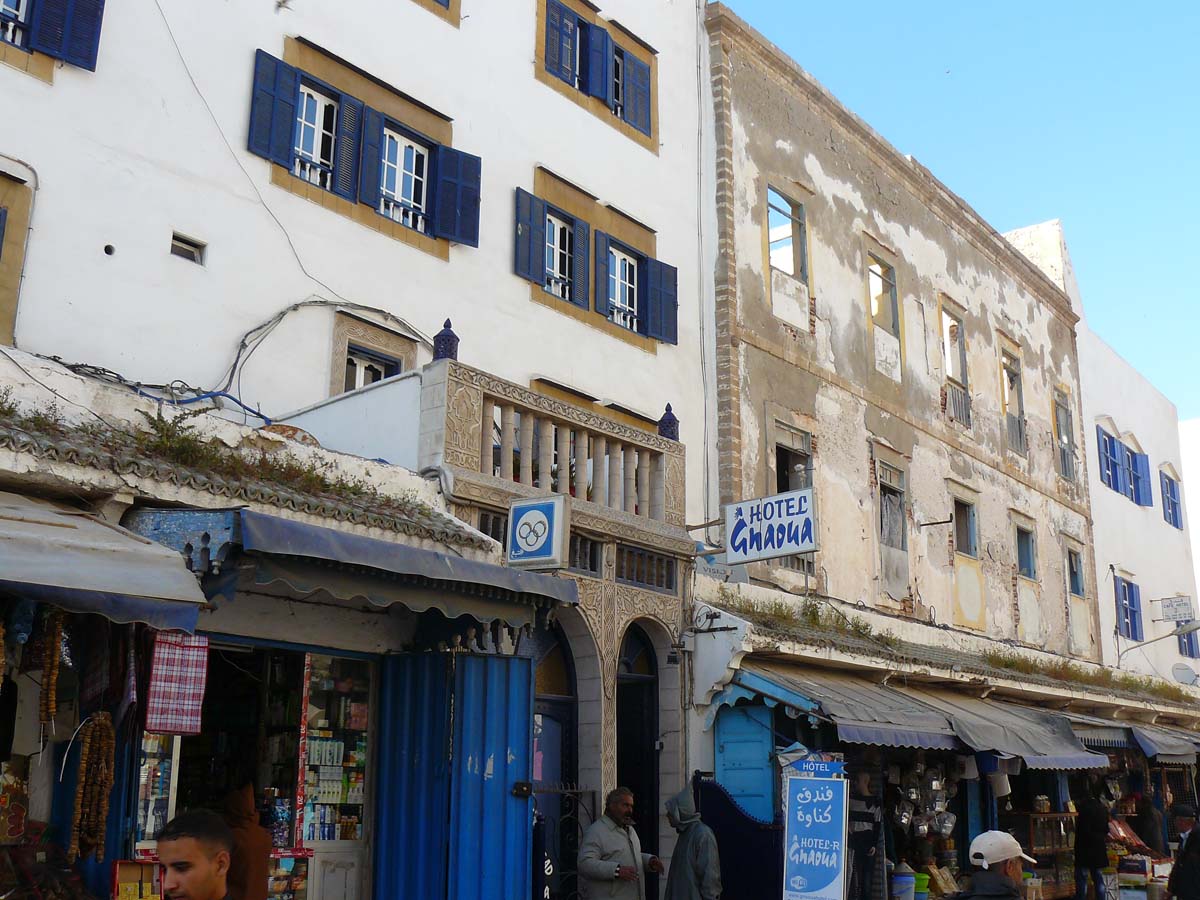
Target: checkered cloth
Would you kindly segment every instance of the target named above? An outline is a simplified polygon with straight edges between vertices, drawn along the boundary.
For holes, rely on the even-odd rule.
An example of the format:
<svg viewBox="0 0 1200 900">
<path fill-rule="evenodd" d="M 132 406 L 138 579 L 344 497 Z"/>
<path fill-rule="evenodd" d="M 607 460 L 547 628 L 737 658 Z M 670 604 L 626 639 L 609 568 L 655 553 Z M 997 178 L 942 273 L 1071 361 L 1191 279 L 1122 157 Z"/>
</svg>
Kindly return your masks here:
<svg viewBox="0 0 1200 900">
<path fill-rule="evenodd" d="M 199 734 L 201 729 L 201 713 L 206 681 L 208 660 L 208 637 L 171 632 L 160 632 L 156 635 L 147 701 L 146 732 L 162 734 Z"/>
</svg>

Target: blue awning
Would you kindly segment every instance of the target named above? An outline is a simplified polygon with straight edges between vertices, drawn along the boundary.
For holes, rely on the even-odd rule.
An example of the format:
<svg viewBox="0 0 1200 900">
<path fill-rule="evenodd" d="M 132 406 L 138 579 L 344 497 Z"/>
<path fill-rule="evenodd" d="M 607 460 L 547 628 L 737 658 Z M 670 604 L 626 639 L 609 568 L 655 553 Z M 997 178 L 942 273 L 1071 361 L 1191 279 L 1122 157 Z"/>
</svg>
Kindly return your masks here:
<svg viewBox="0 0 1200 900">
<path fill-rule="evenodd" d="M 48 603 L 73 612 L 98 614 L 118 623 L 142 622 L 160 630 L 194 631 L 200 606 L 206 601 L 198 583 L 177 553 L 88 513 L 62 505 L 17 494 L 0 492 L 0 593 Z"/>
<path fill-rule="evenodd" d="M 1191 765 L 1197 763 L 1196 743 L 1162 729 L 1147 725 L 1131 724 L 1130 728 L 1137 743 L 1147 757 L 1160 763 L 1169 764 Z"/>
<path fill-rule="evenodd" d="M 500 619 L 513 626 L 529 624 L 559 604 L 573 605 L 578 602 L 578 588 L 574 580 L 518 570 L 243 509 L 226 510 L 142 509 L 127 515 L 128 527 L 186 553 L 192 566 L 206 571 L 215 560 L 220 571 L 204 580 L 208 596 L 231 598 L 239 587 L 251 586 L 264 592 L 283 591 L 302 598 L 320 592 L 341 600 L 362 600 L 381 607 L 399 603 L 417 612 L 436 607 L 452 618 L 466 613 L 482 621 Z M 230 564 L 238 558 L 249 563 L 243 566 Z"/>
<path fill-rule="evenodd" d="M 930 749 L 955 749 L 961 747 L 945 716 L 917 703 L 888 687 L 853 675 L 792 665 L 787 663 L 750 657 L 743 661 L 728 687 L 714 699 L 710 720 L 720 705 L 731 705 L 743 697 L 757 697 L 769 706 L 781 704 L 832 722 L 841 741 L 882 746 Z"/>
</svg>

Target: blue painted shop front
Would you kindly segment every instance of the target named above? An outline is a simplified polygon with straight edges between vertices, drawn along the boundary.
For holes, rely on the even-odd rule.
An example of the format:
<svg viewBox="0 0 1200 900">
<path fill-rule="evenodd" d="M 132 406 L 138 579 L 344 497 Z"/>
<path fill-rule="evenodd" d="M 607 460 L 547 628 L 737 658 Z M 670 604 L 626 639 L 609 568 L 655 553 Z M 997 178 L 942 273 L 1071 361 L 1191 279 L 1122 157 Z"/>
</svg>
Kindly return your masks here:
<svg viewBox="0 0 1200 900">
<path fill-rule="evenodd" d="M 384 609 L 394 604 L 421 623 L 405 647 L 368 657 L 374 685 L 369 834 L 369 889 L 348 890 L 347 897 L 417 896 L 434 900 L 503 900 L 532 896 L 534 667 L 525 636 L 547 628 L 555 607 L 577 602 L 573 581 L 513 570 L 246 511 L 140 510 L 126 518 L 126 527 L 183 552 L 214 607 L 247 602 L 250 594 L 301 603 L 316 596 Z M 311 653 L 338 642 L 332 626 L 308 647 L 293 648 Z M 279 645 L 266 633 L 254 645 Z"/>
</svg>

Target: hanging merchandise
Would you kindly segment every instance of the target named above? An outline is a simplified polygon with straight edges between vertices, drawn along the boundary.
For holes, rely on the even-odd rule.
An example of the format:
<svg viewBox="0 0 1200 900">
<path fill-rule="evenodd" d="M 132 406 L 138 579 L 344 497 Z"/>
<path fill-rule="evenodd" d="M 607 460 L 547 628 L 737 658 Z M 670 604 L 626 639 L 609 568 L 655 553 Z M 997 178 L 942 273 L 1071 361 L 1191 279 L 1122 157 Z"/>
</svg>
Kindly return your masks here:
<svg viewBox="0 0 1200 900">
<path fill-rule="evenodd" d="M 88 719 L 80 728 L 80 756 L 70 843 L 67 858 L 72 865 L 81 854 L 85 857 L 94 852 L 97 862 L 103 862 L 105 834 L 109 802 L 114 779 L 115 734 L 110 713 L 100 712 Z"/>
<path fill-rule="evenodd" d="M 32 634 L 37 607 L 37 603 L 33 600 L 22 598 L 13 603 L 9 609 L 8 616 L 8 622 L 14 643 L 18 645 L 25 645 Z"/>
<path fill-rule="evenodd" d="M 44 626 L 42 658 L 42 682 L 39 702 L 40 706 L 40 722 L 44 725 L 52 723 L 57 713 L 57 689 L 63 633 L 64 613 L 58 609 L 51 609 L 46 618 Z"/>
</svg>

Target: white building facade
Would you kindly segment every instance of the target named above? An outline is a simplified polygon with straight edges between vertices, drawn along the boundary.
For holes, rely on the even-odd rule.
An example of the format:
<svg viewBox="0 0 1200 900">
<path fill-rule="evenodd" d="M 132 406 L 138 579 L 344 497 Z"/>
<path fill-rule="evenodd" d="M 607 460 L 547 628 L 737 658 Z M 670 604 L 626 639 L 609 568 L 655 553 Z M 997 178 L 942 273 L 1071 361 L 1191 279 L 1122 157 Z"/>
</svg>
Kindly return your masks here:
<svg viewBox="0 0 1200 900">
<path fill-rule="evenodd" d="M 1182 664 L 1194 672 L 1200 669 L 1200 641 L 1195 634 L 1171 638 L 1176 622 L 1164 619 L 1164 601 L 1187 596 L 1195 609 L 1195 577 L 1187 516 L 1179 424 L 1176 406 L 1088 326 L 1085 311 L 1060 222 L 1054 221 L 1009 233 L 1006 237 L 1063 288 L 1080 318 L 1077 328 L 1078 354 L 1082 386 L 1084 451 L 1080 463 L 1086 472 L 1092 510 L 1102 663 L 1167 679 L 1173 678 L 1172 669 Z"/>
</svg>

